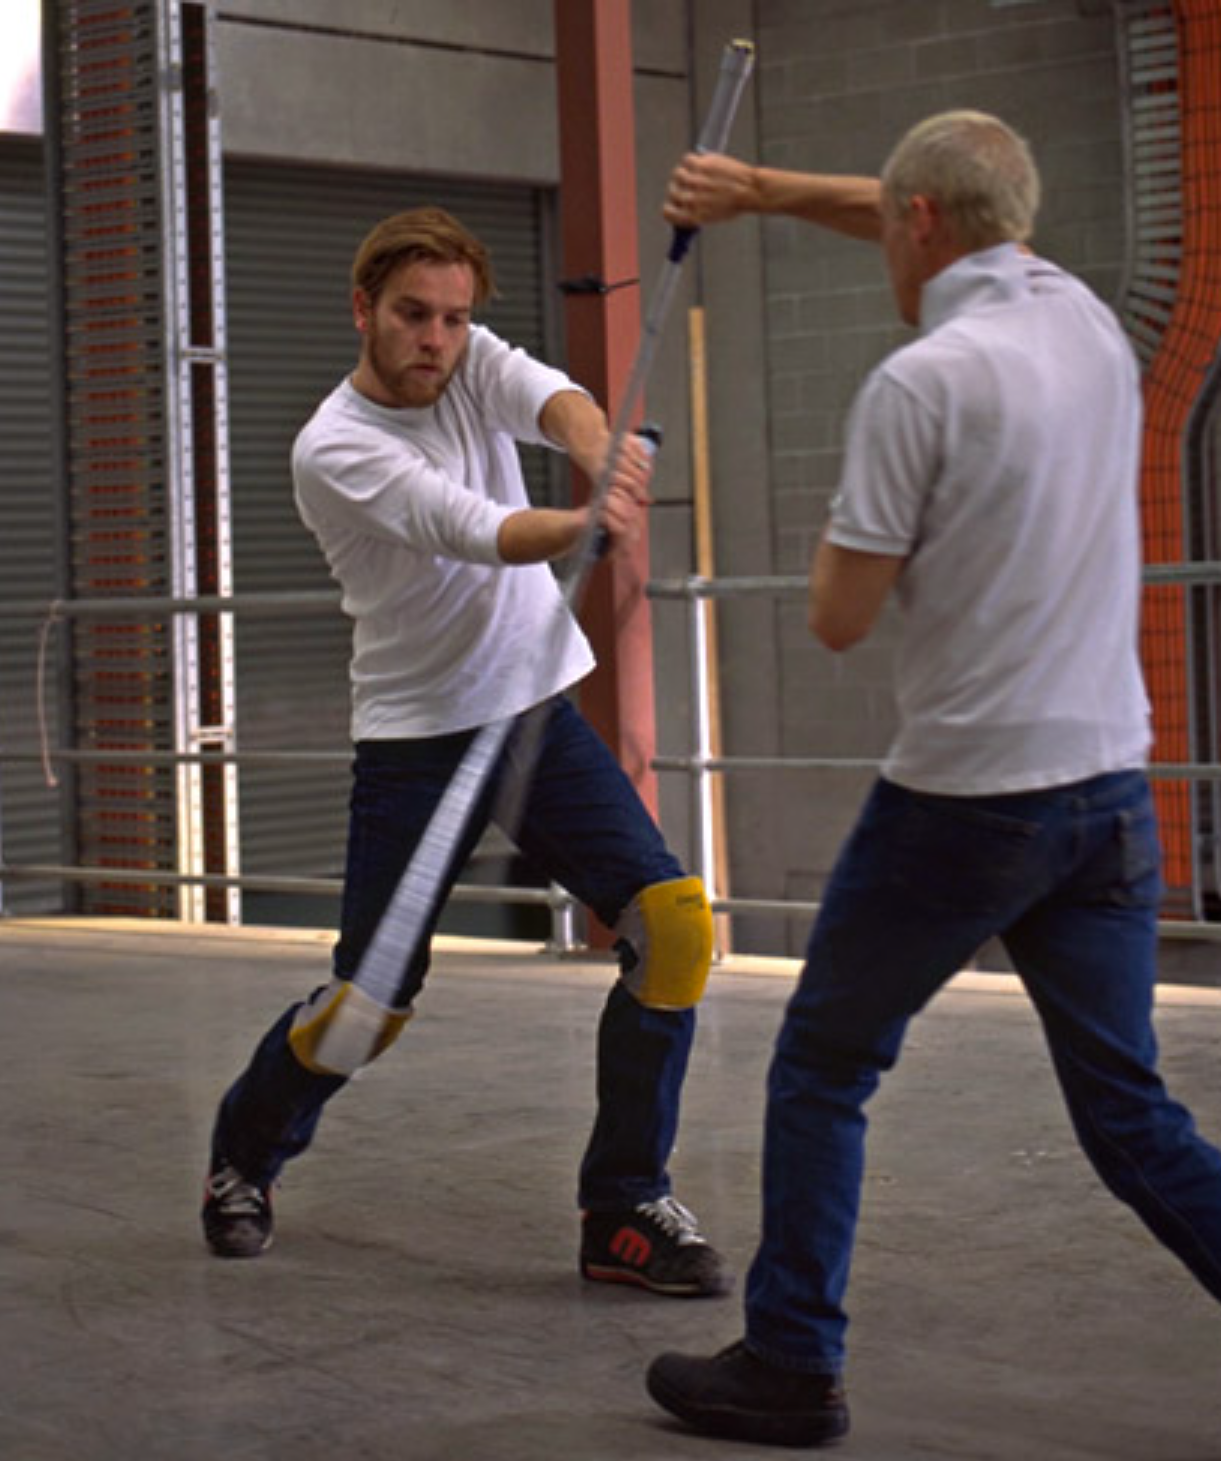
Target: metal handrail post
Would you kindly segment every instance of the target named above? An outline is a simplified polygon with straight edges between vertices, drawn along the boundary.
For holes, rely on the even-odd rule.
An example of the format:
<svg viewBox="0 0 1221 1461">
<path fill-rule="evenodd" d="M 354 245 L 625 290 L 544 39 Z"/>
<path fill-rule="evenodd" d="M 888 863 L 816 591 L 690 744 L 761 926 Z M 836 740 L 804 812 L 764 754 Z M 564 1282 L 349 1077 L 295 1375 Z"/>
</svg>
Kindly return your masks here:
<svg viewBox="0 0 1221 1461">
<path fill-rule="evenodd" d="M 562 955 L 572 954 L 579 947 L 575 926 L 575 901 L 560 885 L 552 883 L 550 890 L 551 932 L 547 951 Z"/>
<path fill-rule="evenodd" d="M 693 775 L 691 794 L 692 842 L 695 872 L 702 878 L 710 902 L 718 895 L 715 883 L 714 814 L 710 772 L 708 766 L 712 751 L 707 663 L 708 643 L 706 615 L 710 606 L 701 597 L 698 591 L 701 580 L 693 579 L 689 581 L 690 631 L 690 676 L 693 755 L 692 759 Z"/>
</svg>

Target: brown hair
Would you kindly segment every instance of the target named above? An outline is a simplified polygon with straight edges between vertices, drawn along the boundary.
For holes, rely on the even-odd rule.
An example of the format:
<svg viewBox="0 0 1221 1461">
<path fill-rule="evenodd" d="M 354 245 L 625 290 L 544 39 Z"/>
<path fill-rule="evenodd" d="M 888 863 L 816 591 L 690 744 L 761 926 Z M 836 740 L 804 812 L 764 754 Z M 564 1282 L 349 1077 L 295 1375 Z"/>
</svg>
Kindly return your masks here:
<svg viewBox="0 0 1221 1461">
<path fill-rule="evenodd" d="M 480 306 L 495 294 L 495 284 L 489 255 L 483 244 L 455 218 L 440 207 L 426 206 L 395 214 L 378 223 L 359 246 L 353 262 L 352 281 L 354 288 L 363 291 L 371 303 L 376 301 L 390 274 L 402 263 L 418 261 L 441 264 L 465 264 L 471 268 L 475 283 L 474 302 Z"/>
</svg>

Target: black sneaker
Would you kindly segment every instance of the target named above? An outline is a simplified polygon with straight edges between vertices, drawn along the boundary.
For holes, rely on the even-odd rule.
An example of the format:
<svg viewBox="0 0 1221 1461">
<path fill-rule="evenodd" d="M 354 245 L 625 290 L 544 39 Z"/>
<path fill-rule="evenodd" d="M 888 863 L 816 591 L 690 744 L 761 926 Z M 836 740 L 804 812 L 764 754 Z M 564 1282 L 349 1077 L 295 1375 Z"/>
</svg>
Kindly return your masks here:
<svg viewBox="0 0 1221 1461">
<path fill-rule="evenodd" d="M 658 1404 L 703 1434 L 780 1446 L 819 1447 L 841 1439 L 849 1430 L 849 1413 L 839 1376 L 802 1373 L 781 1368 L 758 1358 L 741 1341 L 708 1358 L 667 1352 L 654 1361 L 647 1374 L 647 1391 Z"/>
<path fill-rule="evenodd" d="M 223 1165 L 207 1178 L 202 1218 L 206 1242 L 216 1256 L 230 1258 L 255 1258 L 271 1245 L 273 1233 L 273 1220 L 269 1189 L 247 1181 L 232 1165 Z"/>
<path fill-rule="evenodd" d="M 586 1213 L 583 1218 L 580 1271 L 587 1280 L 633 1284 L 663 1295 L 683 1297 L 711 1297 L 729 1293 L 734 1281 L 720 1255 L 699 1232 L 696 1218 L 673 1198 L 668 1196 L 625 1210 Z"/>
</svg>

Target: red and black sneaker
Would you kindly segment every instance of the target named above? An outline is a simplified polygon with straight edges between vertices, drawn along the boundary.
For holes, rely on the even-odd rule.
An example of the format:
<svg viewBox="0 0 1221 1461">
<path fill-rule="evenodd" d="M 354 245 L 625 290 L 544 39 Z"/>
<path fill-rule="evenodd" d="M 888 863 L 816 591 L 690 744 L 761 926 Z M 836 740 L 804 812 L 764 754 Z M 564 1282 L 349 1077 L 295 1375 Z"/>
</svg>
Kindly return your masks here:
<svg viewBox="0 0 1221 1461">
<path fill-rule="evenodd" d="M 633 1284 L 659 1294 L 678 1297 L 713 1297 L 729 1293 L 734 1281 L 722 1257 L 699 1232 L 696 1217 L 674 1199 L 668 1196 L 625 1210 L 585 1212 L 583 1219 L 580 1270 L 586 1280 Z"/>
</svg>

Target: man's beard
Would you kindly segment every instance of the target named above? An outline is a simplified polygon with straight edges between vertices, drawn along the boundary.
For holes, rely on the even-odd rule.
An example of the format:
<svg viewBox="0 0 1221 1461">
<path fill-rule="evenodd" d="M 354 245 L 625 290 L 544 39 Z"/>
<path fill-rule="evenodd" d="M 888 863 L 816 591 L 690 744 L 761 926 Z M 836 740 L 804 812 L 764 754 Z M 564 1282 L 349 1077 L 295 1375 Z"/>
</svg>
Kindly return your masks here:
<svg viewBox="0 0 1221 1461">
<path fill-rule="evenodd" d="M 378 331 L 373 327 L 367 337 L 367 355 L 369 367 L 387 397 L 399 408 L 423 408 L 436 404 L 447 388 L 453 372 L 420 377 L 409 368 L 393 369 L 386 361 L 381 350 Z"/>
</svg>

